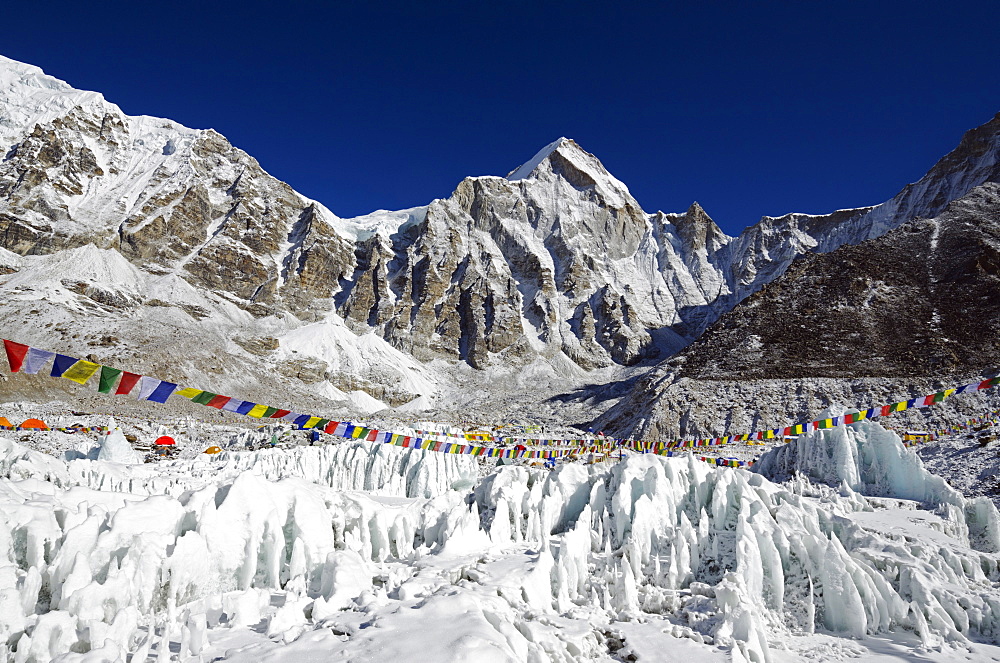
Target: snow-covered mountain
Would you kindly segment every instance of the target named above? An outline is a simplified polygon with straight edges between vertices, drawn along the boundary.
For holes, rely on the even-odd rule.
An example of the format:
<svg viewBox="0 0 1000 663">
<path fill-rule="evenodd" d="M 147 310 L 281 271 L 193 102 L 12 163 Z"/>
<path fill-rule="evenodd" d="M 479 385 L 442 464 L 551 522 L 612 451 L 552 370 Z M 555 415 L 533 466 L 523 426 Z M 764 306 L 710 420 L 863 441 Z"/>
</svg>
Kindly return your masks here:
<svg viewBox="0 0 1000 663">
<path fill-rule="evenodd" d="M 796 257 L 808 251 L 827 251 L 883 233 L 915 217 L 930 216 L 981 182 L 997 180 L 1000 116 L 971 133 L 921 180 L 881 206 L 817 216 L 766 217 L 736 238 L 725 235 L 697 203 L 681 214 L 646 213 L 619 180 L 572 140 L 560 138 L 506 176 L 466 177 L 451 196 L 416 208 L 343 219 L 267 174 L 254 159 L 212 130 L 192 130 L 165 119 L 127 116 L 97 93 L 79 91 L 31 66 L 0 57 L 0 249 L 0 271 L 11 272 L 0 288 L 21 290 L 0 331 L 20 339 L 81 353 L 101 338 L 108 355 L 128 353 L 146 341 L 155 346 L 198 338 L 180 380 L 205 375 L 204 366 L 234 361 L 224 374 L 277 372 L 309 380 L 314 393 L 364 392 L 394 406 L 439 390 L 440 380 L 419 363 L 440 359 L 480 367 L 572 362 L 582 369 L 627 365 L 677 352 L 735 304 L 782 274 Z M 107 296 L 96 280 L 73 273 L 74 251 L 90 245 L 84 258 L 121 266 L 111 270 L 129 282 L 125 296 Z M 60 293 L 28 306 L 36 267 Z M 348 375 L 330 347 L 364 359 Z M 45 323 L 68 316 L 74 331 L 57 337 Z M 17 320 L 41 320 L 27 330 Z"/>
</svg>

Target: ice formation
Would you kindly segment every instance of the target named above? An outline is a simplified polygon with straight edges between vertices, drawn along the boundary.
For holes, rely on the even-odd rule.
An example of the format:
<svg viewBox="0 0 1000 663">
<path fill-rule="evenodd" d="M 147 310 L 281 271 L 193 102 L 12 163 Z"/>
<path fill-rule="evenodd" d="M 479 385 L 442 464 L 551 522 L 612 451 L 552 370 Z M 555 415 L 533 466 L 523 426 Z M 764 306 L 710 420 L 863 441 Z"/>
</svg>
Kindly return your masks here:
<svg viewBox="0 0 1000 663">
<path fill-rule="evenodd" d="M 734 661 L 772 662 L 774 639 L 820 631 L 855 638 L 901 631 L 917 633 L 925 650 L 1000 639 L 1000 533 L 993 503 L 967 500 L 925 470 L 897 438 L 874 423 L 812 433 L 762 459 L 758 473 L 711 467 L 694 459 L 636 455 L 609 468 L 567 464 L 554 471 L 504 466 L 477 480 L 475 459 L 352 441 L 337 445 L 223 454 L 219 457 L 136 467 L 83 459 L 62 462 L 0 438 L 0 657 L 16 661 L 81 661 L 211 656 L 250 661 L 281 651 L 285 661 L 308 656 L 404 658 L 418 640 L 425 660 L 608 660 L 610 625 L 653 623 L 690 643 L 727 648 Z M 226 633 L 246 633 L 239 647 L 229 647 Z"/>
<path fill-rule="evenodd" d="M 131 446 L 120 429 L 116 425 L 112 419 L 108 425 L 106 434 L 102 435 L 96 459 L 102 461 L 124 464 L 134 464 L 143 462 L 141 458 Z"/>
</svg>

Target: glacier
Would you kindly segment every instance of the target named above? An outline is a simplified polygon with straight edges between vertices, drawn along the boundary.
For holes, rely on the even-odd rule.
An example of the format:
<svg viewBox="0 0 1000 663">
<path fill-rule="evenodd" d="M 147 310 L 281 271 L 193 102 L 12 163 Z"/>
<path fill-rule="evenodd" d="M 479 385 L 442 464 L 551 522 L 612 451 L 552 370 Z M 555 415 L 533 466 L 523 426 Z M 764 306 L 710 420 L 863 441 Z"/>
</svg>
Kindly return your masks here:
<svg viewBox="0 0 1000 663">
<path fill-rule="evenodd" d="M 13 661 L 298 660 L 313 657 L 373 660 L 498 661 L 655 660 L 669 653 L 697 660 L 772 661 L 875 655 L 887 646 L 939 661 L 958 653 L 979 661 L 1000 653 L 1000 515 L 988 499 L 968 500 L 926 469 L 893 433 L 870 421 L 812 433 L 767 453 L 752 471 L 711 467 L 694 459 L 636 455 L 611 466 L 564 464 L 552 472 L 523 466 L 487 467 L 473 457 L 407 449 L 354 440 L 319 446 L 240 451 L 141 465 L 124 465 L 70 453 L 66 461 L 30 449 L 0 433 L 0 658 Z"/>
</svg>

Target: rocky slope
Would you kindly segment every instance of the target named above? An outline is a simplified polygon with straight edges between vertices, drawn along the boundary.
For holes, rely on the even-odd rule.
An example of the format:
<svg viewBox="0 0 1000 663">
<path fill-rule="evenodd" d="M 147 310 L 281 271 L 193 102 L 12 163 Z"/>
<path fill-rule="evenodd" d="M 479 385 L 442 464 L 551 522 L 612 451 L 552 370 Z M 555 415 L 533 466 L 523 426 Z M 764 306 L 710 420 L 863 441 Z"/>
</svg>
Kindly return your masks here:
<svg viewBox="0 0 1000 663">
<path fill-rule="evenodd" d="M 605 416 L 607 428 L 627 430 L 639 423 L 644 435 L 669 438 L 726 429 L 741 411 L 772 411 L 769 421 L 742 421 L 747 430 L 782 425 L 782 416 L 809 417 L 836 400 L 845 405 L 867 405 L 908 398 L 995 373 L 1000 366 L 1000 348 L 995 331 L 1000 323 L 1000 184 L 989 181 L 948 205 L 936 218 L 915 220 L 883 236 L 825 254 L 810 254 L 794 262 L 784 274 L 720 318 L 702 337 L 640 381 L 637 387 Z M 976 416 L 990 402 L 963 398 L 956 415 Z M 734 400 L 728 407 L 712 397 L 713 407 L 692 394 L 727 393 Z M 894 394 L 892 385 L 911 385 L 915 388 Z M 760 404 L 767 393 L 774 404 Z M 809 398 L 814 389 L 824 395 Z"/>
</svg>

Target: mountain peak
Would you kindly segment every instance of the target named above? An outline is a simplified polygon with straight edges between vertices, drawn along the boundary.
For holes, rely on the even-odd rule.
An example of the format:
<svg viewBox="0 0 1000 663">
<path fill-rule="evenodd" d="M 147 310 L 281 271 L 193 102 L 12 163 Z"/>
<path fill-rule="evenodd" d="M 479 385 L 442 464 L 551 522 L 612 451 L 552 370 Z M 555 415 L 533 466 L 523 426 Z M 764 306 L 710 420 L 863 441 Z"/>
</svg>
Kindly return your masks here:
<svg viewBox="0 0 1000 663">
<path fill-rule="evenodd" d="M 565 137 L 561 137 L 550 143 L 537 152 L 531 159 L 509 173 L 506 178 L 511 181 L 521 180 L 526 178 L 545 160 L 554 152 L 565 144 L 571 144 L 579 149 L 574 141 Z"/>
<path fill-rule="evenodd" d="M 688 246 L 696 249 L 706 247 L 711 240 L 719 241 L 726 236 L 699 203 L 695 200 L 685 213 L 674 217 L 673 222 L 680 236 Z"/>
<path fill-rule="evenodd" d="M 612 207 L 620 208 L 632 204 L 636 209 L 640 209 L 639 205 L 632 197 L 626 185 L 612 175 L 604 166 L 598 158 L 583 149 L 572 139 L 562 137 L 544 147 L 530 160 L 507 175 L 509 181 L 542 180 L 553 176 L 567 181 L 576 189 L 593 189 L 600 193 Z"/>
</svg>

